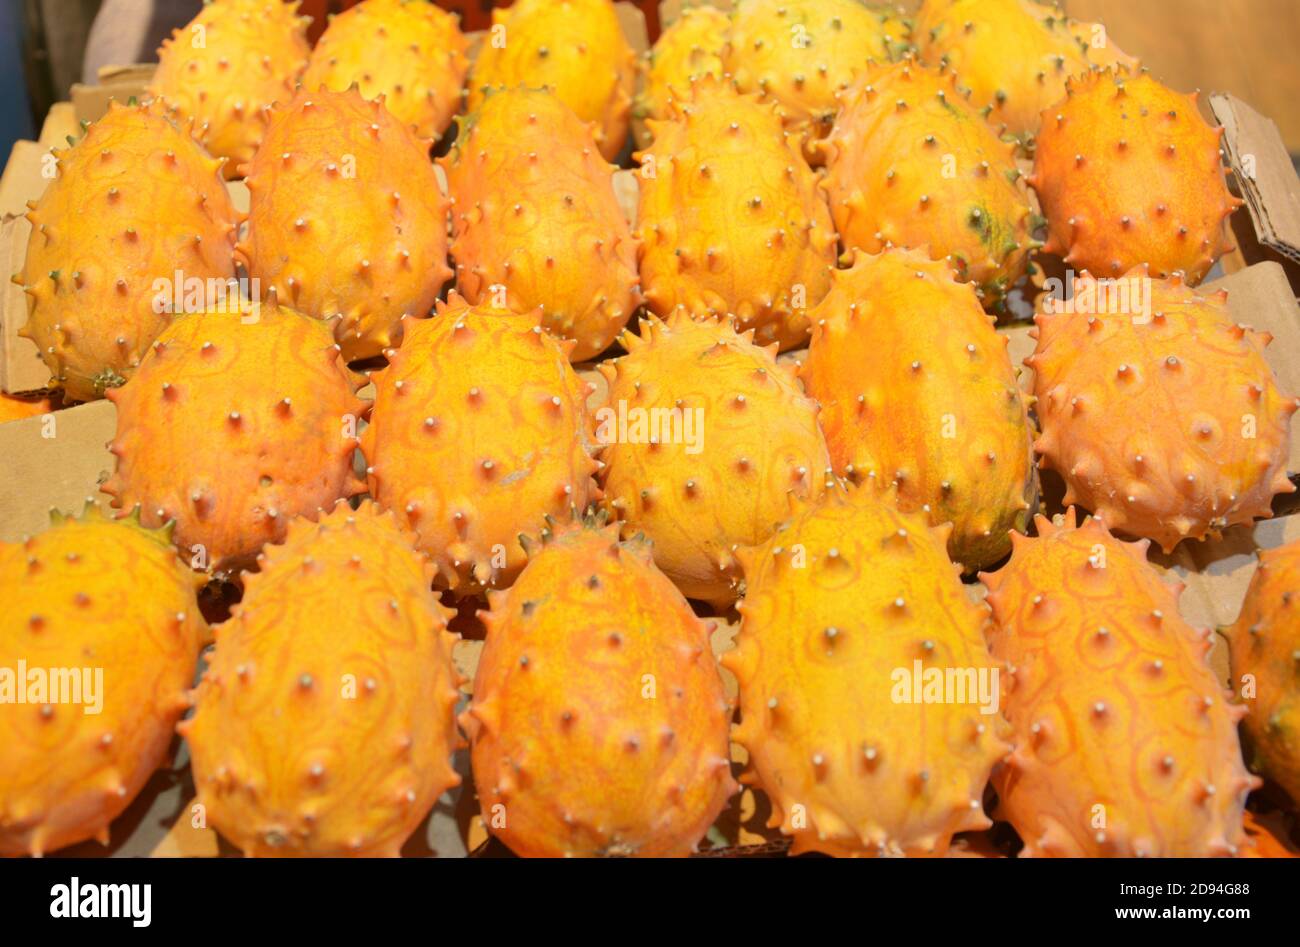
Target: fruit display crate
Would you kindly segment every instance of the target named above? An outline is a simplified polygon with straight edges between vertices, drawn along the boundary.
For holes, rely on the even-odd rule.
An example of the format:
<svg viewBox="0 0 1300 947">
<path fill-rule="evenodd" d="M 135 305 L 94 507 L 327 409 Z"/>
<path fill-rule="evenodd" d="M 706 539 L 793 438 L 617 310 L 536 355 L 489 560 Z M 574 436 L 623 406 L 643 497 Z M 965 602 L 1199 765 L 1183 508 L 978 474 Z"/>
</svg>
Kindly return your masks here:
<svg viewBox="0 0 1300 947">
<path fill-rule="evenodd" d="M 1222 146 L 1244 208 L 1230 221 L 1236 243 L 1195 292 L 1209 294 L 1225 291 L 1232 320 L 1273 336 L 1265 357 L 1283 391 L 1300 393 L 1300 314 L 1294 281 L 1300 259 L 1300 183 L 1275 125 L 1228 91 L 1207 95 L 1207 116 L 1226 128 Z M 108 446 L 117 433 L 117 406 L 108 400 L 66 405 L 46 389 L 50 376 L 32 341 L 19 335 L 29 307 L 19 280 L 0 286 L 0 390 L 30 400 L 51 398 L 40 414 L 0 423 L 0 542 L 15 542 L 46 529 L 51 511 L 76 515 L 88 502 L 110 512 L 110 497 L 102 491 L 117 463 Z M 1257 566 L 1257 554 L 1300 540 L 1300 492 L 1275 498 L 1272 518 L 1226 528 L 1218 539 L 1183 542 L 1166 554 L 1153 545 L 1149 559 L 1161 573 L 1186 585 L 1178 604 L 1184 619 L 1195 628 L 1221 628 L 1235 621 Z M 142 98 L 155 67 L 137 64 L 105 69 L 98 85 L 72 87 L 68 100 L 50 110 L 37 142 L 17 141 L 0 178 L 0 261 L 12 275 L 23 271 L 32 226 L 22 215 L 55 176 L 50 152 L 103 116 L 111 102 Z M 87 841 L 50 854 L 56 857 L 219 857 L 239 854 L 211 828 L 198 823 L 192 808 L 195 796 L 185 741 L 175 738 L 170 762 L 159 770 L 113 825 L 108 845 Z M 483 828 L 466 749 L 453 758 L 462 783 L 445 793 L 401 851 L 405 857 L 452 857 L 509 855 Z M 761 857 L 785 854 L 789 841 L 767 824 L 772 808 L 762 791 L 745 786 L 709 831 L 701 857 Z M 1025 394 L 1033 391 L 1031 317 L 1046 281 L 1066 274 L 1063 262 L 1040 253 L 1036 273 L 1011 295 L 1008 315 L 997 324 Z M 461 634 L 452 657 L 464 679 L 463 703 L 468 701 L 485 633 L 472 607 L 462 605 L 450 627 Z M 1285 846 L 1300 853 L 1300 821 L 1286 810 L 1272 786 L 1257 793 L 1253 817 Z M 992 829 L 958 835 L 950 855 L 1000 858 L 1015 852 L 1006 824 L 997 822 Z M 629 144 L 620 157 L 613 188 L 629 224 L 636 225 L 640 180 Z M 711 644 L 718 658 L 734 649 L 740 621 L 736 612 L 695 603 L 699 614 L 714 622 Z M 632 4 L 618 3 L 619 18 L 630 45 L 641 56 L 650 48 L 644 18 Z M 1062 516 L 1065 485 L 1056 474 L 1043 470 L 1039 511 L 1049 517 Z M 209 622 L 226 619 L 235 593 L 229 585 L 214 581 L 201 598 Z M 587 406 L 593 411 L 605 404 L 610 384 L 594 362 L 575 366 L 591 388 Z M 1225 641 L 1215 634 L 1208 659 L 1218 679 L 1232 689 Z M 1291 481 L 1300 487 L 1300 432 L 1293 424 L 1288 470 Z M 249 191 L 241 180 L 231 180 L 231 202 L 242 213 L 249 209 Z M 659 9 L 659 21 L 669 25 L 681 17 L 682 2 L 666 0 Z M 985 587 L 971 575 L 963 586 L 973 600 L 984 600 Z M 801 364 L 809 352 L 804 346 L 781 354 L 783 364 Z M 733 742 L 731 752 L 737 771 L 746 761 L 745 749 Z M 737 696 L 736 676 L 721 670 L 730 698 Z M 365 478 L 366 460 L 358 450 L 353 464 L 358 477 Z M 373 384 L 359 389 L 363 401 L 375 398 Z M 732 3 L 720 0 L 712 5 L 726 11 Z M 1027 174 L 1033 162 L 1021 160 Z"/>
</svg>

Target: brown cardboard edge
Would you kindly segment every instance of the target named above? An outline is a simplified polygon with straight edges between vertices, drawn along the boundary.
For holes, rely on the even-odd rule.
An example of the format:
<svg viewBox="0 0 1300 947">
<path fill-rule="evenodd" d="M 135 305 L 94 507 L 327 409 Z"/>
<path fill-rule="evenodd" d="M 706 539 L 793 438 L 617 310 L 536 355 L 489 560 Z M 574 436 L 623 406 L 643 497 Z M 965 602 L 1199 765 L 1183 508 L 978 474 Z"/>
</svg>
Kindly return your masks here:
<svg viewBox="0 0 1300 947">
<path fill-rule="evenodd" d="M 74 83 L 70 90 L 70 98 L 77 121 L 94 122 L 107 112 L 109 101 L 115 99 L 123 103 L 132 98 L 142 99 L 156 67 L 155 63 L 103 67 L 99 72 L 97 84 Z"/>
<path fill-rule="evenodd" d="M 18 330 L 25 324 L 27 317 L 27 298 L 21 286 L 8 277 L 22 273 L 31 226 L 24 217 L 6 217 L 0 224 L 0 265 L 4 265 L 3 280 L 0 284 L 0 389 L 9 394 L 27 394 L 45 389 L 50 382 L 50 373 L 41 359 L 36 345 L 32 340 L 18 336 Z"/>
<path fill-rule="evenodd" d="M 1209 105 L 1216 119 L 1224 128 L 1223 144 L 1261 244 L 1292 260 L 1300 262 L 1300 182 L 1277 125 L 1231 94 L 1214 92 L 1209 99 Z"/>
</svg>

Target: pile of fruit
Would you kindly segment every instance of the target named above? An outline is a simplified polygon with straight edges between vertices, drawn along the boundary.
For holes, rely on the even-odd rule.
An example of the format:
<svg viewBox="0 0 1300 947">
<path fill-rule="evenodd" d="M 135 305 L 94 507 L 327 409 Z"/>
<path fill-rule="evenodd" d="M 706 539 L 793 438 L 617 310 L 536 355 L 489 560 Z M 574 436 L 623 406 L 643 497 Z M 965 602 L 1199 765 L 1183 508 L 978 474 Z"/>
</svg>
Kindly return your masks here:
<svg viewBox="0 0 1300 947">
<path fill-rule="evenodd" d="M 1181 620 L 1176 588 L 1147 556 L 1268 515 L 1288 480 L 1289 423 L 1298 406 L 1263 358 L 1268 336 L 1231 321 L 1224 296 L 1194 290 L 1225 248 L 1230 196 L 1218 140 L 1192 98 L 1165 87 L 1091 25 L 1030 0 L 926 0 L 912 18 L 850 0 L 740 0 L 731 11 L 693 6 L 637 61 L 609 0 L 516 0 L 473 54 L 455 19 L 421 0 L 367 0 L 332 21 L 313 50 L 292 2 L 216 0 L 164 45 L 147 100 L 115 105 L 57 158 L 58 174 L 29 212 L 26 327 L 66 403 L 109 397 L 117 408 L 111 517 L 92 508 L 0 553 L 0 668 L 101 668 L 106 688 L 97 714 L 0 675 L 0 854 L 41 853 L 107 834 L 181 732 L 205 820 L 245 855 L 395 855 L 458 777 L 451 756 L 467 746 L 484 828 L 519 856 L 690 854 L 747 782 L 794 849 L 849 855 L 1209 856 L 1287 852 L 1245 805 L 1260 786 L 1280 813 L 1300 803 L 1300 543 L 1263 557 L 1238 622 L 1224 631 L 1239 692 L 1227 692 L 1206 661 L 1215 635 Z M 1031 389 L 996 326 L 1063 260 L 1074 295 L 1038 294 Z M 451 656 L 459 632 L 484 639 L 470 698 Z M 616 160 L 636 170 L 636 221 L 629 225 L 616 189 Z M 1061 480 L 1066 495 L 1053 520 L 1041 495 Z M 739 624 L 734 647 L 715 657 L 721 624 Z M 231 179 L 247 184 L 248 214 L 233 209 Z"/>
</svg>

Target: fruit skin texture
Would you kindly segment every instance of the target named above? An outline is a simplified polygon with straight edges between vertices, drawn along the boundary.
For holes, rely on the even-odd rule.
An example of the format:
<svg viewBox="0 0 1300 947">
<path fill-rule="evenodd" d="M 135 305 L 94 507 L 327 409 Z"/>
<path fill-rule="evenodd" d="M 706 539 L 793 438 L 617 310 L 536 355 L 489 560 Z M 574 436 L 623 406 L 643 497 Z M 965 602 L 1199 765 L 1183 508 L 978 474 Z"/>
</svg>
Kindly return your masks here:
<svg viewBox="0 0 1300 947">
<path fill-rule="evenodd" d="M 547 516 L 567 516 L 571 508 L 583 510 L 600 495 L 592 476 L 596 470 L 594 426 L 585 404 L 589 389 L 569 365 L 566 346 L 537 329 L 538 313 L 529 318 L 482 306 L 470 308 L 454 294 L 435 319 L 408 322 L 406 342 L 390 356 L 390 367 L 374 376 L 375 402 L 362 442 L 370 494 L 418 535 L 418 546 L 435 561 L 441 583 L 460 592 L 477 593 L 486 587 L 507 587 L 527 560 L 519 537 L 537 538 Z"/>
<path fill-rule="evenodd" d="M 1245 843 L 1241 814 L 1248 791 L 1259 784 L 1242 765 L 1236 724 L 1245 710 L 1232 706 L 1204 656 L 1212 646 L 1212 631 L 1193 629 L 1178 616 L 1179 583 L 1167 584 L 1145 558 L 1149 542 L 1121 543 L 1094 517 L 1077 528 L 1072 507 L 1059 528 L 1039 515 L 1036 540 L 1015 533 L 1012 559 L 1001 571 L 983 575 L 996 623 L 989 640 L 995 657 L 1009 665 L 1009 679 L 1003 688 L 1003 709 L 1015 733 L 1016 752 L 992 775 L 1002 808 L 995 816 L 1009 820 L 1026 844 L 1021 857 L 1198 857 L 1235 854 Z"/>
<path fill-rule="evenodd" d="M 899 505 L 906 511 L 927 510 L 931 524 L 953 523 L 948 552 L 969 570 L 995 563 L 1010 550 L 1009 530 L 1025 530 L 1039 494 L 1032 447 L 1033 429 L 1006 347 L 1008 338 L 997 333 L 970 286 L 956 283 L 946 264 L 930 260 L 923 252 L 891 249 L 878 256 L 857 253 L 852 268 L 835 272 L 832 290 L 812 314 L 814 339 L 799 373 L 810 395 L 822 405 L 821 422 L 836 473 L 860 481 L 869 477 L 896 484 Z"/>
<path fill-rule="evenodd" d="M 285 107 L 273 111 L 263 147 L 244 171 L 251 195 L 247 235 L 237 248 L 237 256 L 260 283 L 263 299 L 274 291 L 279 300 L 305 314 L 324 319 L 341 316 L 333 331 L 347 361 L 369 358 L 400 342 L 401 317 L 428 315 L 444 282 L 453 274 L 446 264 L 448 200 L 442 195 L 428 153 L 428 145 L 384 108 L 382 102 L 366 102 L 355 89 L 344 93 L 301 89 Z"/>
<path fill-rule="evenodd" d="M 263 137 L 266 108 L 289 100 L 311 54 L 305 31 L 311 18 L 297 16 L 298 3 L 278 0 L 210 0 L 190 23 L 174 32 L 158 49 L 159 64 L 148 87 L 148 94 L 161 98 L 171 112 L 196 122 L 202 142 L 216 157 L 229 159 L 223 168 L 227 178 L 235 178 L 238 165 L 251 159 Z"/>
<path fill-rule="evenodd" d="M 318 90 L 322 85 L 334 91 L 346 91 L 355 81 L 366 100 L 383 95 L 386 108 L 401 121 L 413 127 L 419 138 L 436 139 L 447 129 L 460 106 L 463 85 L 468 68 L 467 41 L 459 28 L 456 16 L 422 0 L 366 0 L 332 18 L 313 51 L 301 83 L 306 90 Z"/>
<path fill-rule="evenodd" d="M 106 115 L 90 126 L 79 143 L 67 150 L 55 150 L 58 174 L 26 216 L 32 226 L 22 281 L 30 299 L 27 322 L 18 333 L 34 342 L 52 375 L 51 386 L 61 386 L 68 400 L 86 401 L 103 397 L 105 389 L 122 384 L 138 364 L 147 347 L 171 319 L 170 306 L 155 305 L 159 280 L 173 281 L 177 269 L 188 279 L 227 281 L 236 277 L 233 254 L 238 219 L 219 172 L 220 166 L 193 138 L 192 129 L 169 122 L 158 105 L 125 106 L 112 102 Z"/>
<path fill-rule="evenodd" d="M 661 318 L 678 309 L 694 314 L 735 315 L 743 329 L 754 329 L 758 343 L 778 342 L 783 350 L 801 345 L 808 337 L 807 307 L 815 305 L 827 291 L 836 254 L 836 238 L 829 211 L 815 176 L 795 146 L 782 131 L 779 115 L 755 96 L 741 94 L 708 76 L 693 84 L 691 101 L 671 103 L 672 119 L 649 122 L 653 145 L 635 156 L 641 163 L 638 228 L 640 270 L 648 307 Z"/>
<path fill-rule="evenodd" d="M 722 53 L 730 23 L 728 14 L 709 5 L 686 8 L 680 17 L 663 30 L 642 64 L 644 87 L 634 103 L 632 127 L 637 145 L 644 150 L 653 138 L 645 121 L 648 117 L 659 120 L 669 117 L 669 99 L 689 96 L 691 86 L 698 77 L 709 75 L 720 78 L 724 73 Z"/>
<path fill-rule="evenodd" d="M 452 256 L 455 261 L 458 290 L 472 302 L 489 301 L 504 286 L 504 303 L 519 313 L 544 308 L 544 328 L 558 336 L 576 341 L 572 354 L 575 361 L 598 356 L 616 337 L 640 302 L 635 239 L 613 190 L 614 167 L 601 158 L 590 130 L 552 91 L 518 88 L 492 91 L 464 124 L 468 137 L 439 162 L 445 170 L 454 203 Z"/>
<path fill-rule="evenodd" d="M 152 528 L 174 519 L 176 544 L 194 567 L 226 571 L 254 555 L 265 542 L 282 541 L 294 515 L 313 516 L 318 509 L 365 490 L 352 473 L 356 425 L 365 410 L 325 324 L 284 308 L 262 303 L 257 323 L 243 324 L 238 316 L 214 312 L 180 316 L 157 340 L 132 381 L 108 395 L 117 407 L 117 431 L 110 448 L 117 458 L 116 472 L 101 490 L 114 497 L 113 505 L 126 512 L 140 506 L 142 523 Z"/>
<path fill-rule="evenodd" d="M 1242 687 L 1245 674 L 1254 676 L 1255 695 L 1244 704 L 1249 709 L 1242 724 L 1250 745 L 1252 768 L 1270 778 L 1286 791 L 1296 805 L 1300 807 L 1300 540 L 1261 553 L 1238 620 L 1224 631 L 1230 646 L 1233 687 Z"/>
<path fill-rule="evenodd" d="M 754 346 L 751 333 L 738 334 L 730 322 L 679 316 L 642 322 L 640 338 L 627 332 L 622 340 L 629 354 L 598 366 L 610 385 L 606 404 L 597 414 L 597 439 L 604 445 L 602 482 L 607 506 L 624 521 L 625 535 L 643 532 L 653 543 L 655 561 L 686 596 L 725 606 L 736 600 L 738 572 L 733 549 L 762 543 L 788 514 L 788 494 L 814 499 L 824 492 L 824 473 L 831 465 L 825 441 L 817 422 L 818 406 L 801 389 L 792 369 L 775 361 L 775 346 Z M 658 422 L 676 409 L 677 424 L 666 427 Z M 627 416 L 626 432 L 618 418 Z"/>
<path fill-rule="evenodd" d="M 23 543 L 0 543 L 0 592 L 6 605 L 0 617 L 0 666 L 16 674 L 19 660 L 26 661 L 28 672 L 44 668 L 55 685 L 54 670 L 103 669 L 98 685 L 99 713 L 87 713 L 91 705 L 17 703 L 11 691 L 0 713 L 0 855 L 43 854 L 93 837 L 108 844 L 110 822 L 124 811 L 166 756 L 175 723 L 182 714 L 206 630 L 195 595 L 203 580 L 180 564 L 165 532 L 142 529 L 137 521 L 114 522 L 90 505 L 79 520 L 55 514 L 53 527 Z"/>
<path fill-rule="evenodd" d="M 1036 191 L 1048 221 L 1047 252 L 1062 255 L 1068 265 L 1102 276 L 1117 277 L 1139 264 L 1149 264 L 1153 275 L 1163 277 L 1181 272 L 1192 286 L 1201 281 L 1221 254 L 1230 248 L 1225 221 L 1242 202 L 1227 190 L 1218 145 L 1224 129 L 1211 127 L 1199 116 L 1195 94 L 1183 96 L 1146 75 L 1107 69 L 1068 81 L 1068 97 L 1049 108 L 1037 146 L 1033 176 L 1027 181 Z"/>
<path fill-rule="evenodd" d="M 0 391 L 0 423 L 19 420 L 29 417 L 42 415 L 53 411 L 51 400 L 47 397 L 35 399 L 15 397 Z"/>
<path fill-rule="evenodd" d="M 620 153 L 627 138 L 636 71 L 636 58 L 624 35 L 611 0 L 517 0 L 509 8 L 492 10 L 493 25 L 472 68 L 468 83 L 467 112 L 477 112 L 488 89 L 524 85 L 530 88 L 550 87 L 584 122 L 595 123 L 595 140 L 603 157 L 612 162 Z"/>
<path fill-rule="evenodd" d="M 732 710 L 708 642 L 711 626 L 696 617 L 680 594 L 655 566 L 645 542 L 619 542 L 616 527 L 593 522 L 560 525 L 535 549 L 517 582 L 506 592 L 491 592 L 491 612 L 481 612 L 488 630 L 476 675 L 473 701 L 460 721 L 472 744 L 472 767 L 485 826 L 518 856 L 684 856 L 695 848 L 737 787 L 730 776 L 728 731 Z"/>
<path fill-rule="evenodd" d="M 816 505 L 797 504 L 792 519 L 761 546 L 739 552 L 747 581 L 737 648 L 722 659 L 739 680 L 741 721 L 733 737 L 749 751 L 752 769 L 746 780 L 760 784 L 774 804 L 770 825 L 795 838 L 794 852 L 814 850 L 843 855 L 943 855 L 954 833 L 990 827 L 980 803 L 992 766 L 1011 750 L 993 690 L 991 713 L 984 713 L 973 691 L 960 703 L 902 703 L 894 701 L 894 669 L 913 675 L 914 661 L 944 672 L 951 668 L 985 675 L 986 683 L 999 672 L 984 641 L 989 609 L 969 599 L 945 550 L 948 527 L 930 528 L 920 515 L 899 513 L 890 494 L 865 485 L 851 490 L 833 489 Z M 796 805 L 806 809 L 806 817 L 796 823 Z"/>
<path fill-rule="evenodd" d="M 1071 20 L 1054 6 L 1026 0 L 924 0 L 912 30 L 923 60 L 932 65 L 946 64 L 957 73 L 977 107 L 988 107 L 990 120 L 1027 145 L 1039 130 L 1042 113 L 1065 96 L 1067 79 L 1096 67 L 1123 65 L 1137 70 L 1139 61 L 1123 53 L 1107 36 L 1105 47 L 1093 47 L 1094 33 L 1101 25 Z"/>
<path fill-rule="evenodd" d="M 1112 292 L 1095 315 L 1069 311 L 1041 312 L 1035 317 L 1037 346 L 1025 363 L 1035 371 L 1034 390 L 1042 435 L 1035 444 L 1042 467 L 1056 470 L 1067 480 L 1066 506 L 1077 502 L 1103 517 L 1110 528 L 1157 541 L 1167 553 L 1183 538 L 1217 537 L 1219 529 L 1271 515 L 1271 497 L 1296 490 L 1287 478 L 1290 416 L 1297 410 L 1297 400 L 1279 390 L 1263 352 L 1272 336 L 1232 323 L 1224 293 L 1198 295 L 1176 280 L 1150 280 L 1149 314 L 1129 313 Z M 1095 287 L 1104 286 L 1085 274 L 1075 283 L 1075 297 L 1102 298 Z M 1145 268 L 1129 272 L 1117 287 L 1133 287 L 1132 299 L 1145 278 Z M 1116 416 L 1129 418 L 1129 424 L 1116 425 Z"/>
<path fill-rule="evenodd" d="M 829 137 L 819 145 L 828 169 L 823 183 L 843 246 L 878 254 L 885 246 L 928 247 L 931 257 L 948 260 L 961 280 L 975 283 L 989 308 L 1001 308 L 1006 290 L 1026 272 L 1030 249 L 1038 244 L 1031 238 L 1029 197 L 1014 158 L 1014 146 L 1000 140 L 991 126 L 960 92 L 954 75 L 939 73 L 909 59 L 899 63 L 866 66 L 859 81 L 840 98 L 844 106 Z"/>
<path fill-rule="evenodd" d="M 451 614 L 430 589 L 431 569 L 392 517 L 367 502 L 354 512 L 342 503 L 316 523 L 297 518 L 281 545 L 268 547 L 229 621 L 216 629 L 218 642 L 195 694 L 195 714 L 179 727 L 189 743 L 196 791 L 212 825 L 248 856 L 398 856 L 401 847 L 443 792 L 461 782 L 448 758 L 462 743 L 454 719 L 458 680 L 450 655 L 455 636 L 445 629 Z"/>
</svg>

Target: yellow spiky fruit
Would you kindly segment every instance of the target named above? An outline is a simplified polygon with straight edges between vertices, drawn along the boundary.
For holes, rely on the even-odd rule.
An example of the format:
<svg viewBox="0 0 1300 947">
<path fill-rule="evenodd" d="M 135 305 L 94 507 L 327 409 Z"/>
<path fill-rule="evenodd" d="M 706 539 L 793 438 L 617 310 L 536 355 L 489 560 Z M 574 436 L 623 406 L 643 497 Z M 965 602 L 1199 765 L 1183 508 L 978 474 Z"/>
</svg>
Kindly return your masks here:
<svg viewBox="0 0 1300 947">
<path fill-rule="evenodd" d="M 366 102 L 355 89 L 342 93 L 301 89 L 288 104 L 273 111 L 263 146 L 245 170 L 251 196 L 247 233 L 236 252 L 267 299 L 273 291 L 279 300 L 301 312 L 322 319 L 339 318 L 332 328 L 347 361 L 372 357 L 399 343 L 402 317 L 426 317 L 451 271 L 446 263 L 448 202 L 441 191 L 424 142 L 377 102 Z"/>
<path fill-rule="evenodd" d="M 305 32 L 311 18 L 297 16 L 298 3 L 279 0 L 208 0 L 191 23 L 174 31 L 158 50 L 159 62 L 148 87 L 149 94 L 162 99 L 167 108 L 182 118 L 193 120 L 206 147 L 217 157 L 227 159 L 223 169 L 228 179 L 236 176 L 238 165 L 251 159 L 263 136 L 266 108 L 288 100 L 311 55 Z"/>
<path fill-rule="evenodd" d="M 107 845 L 110 823 L 123 812 L 166 757 L 174 726 L 184 709 L 206 629 L 195 595 L 203 580 L 180 564 L 165 532 L 142 529 L 137 521 L 113 522 L 89 504 L 81 519 L 55 516 L 52 528 L 24 542 L 0 543 L 0 598 L 6 603 L 0 617 L 0 855 L 41 854 L 94 837 Z"/>
<path fill-rule="evenodd" d="M 1036 540 L 1015 534 L 1012 559 L 1000 572 L 982 575 L 996 622 L 989 640 L 995 657 L 1009 666 L 1002 707 L 1013 729 L 1016 751 L 992 776 L 1001 807 L 995 817 L 1008 819 L 1026 844 L 1021 857 L 1133 857 L 1233 855 L 1243 846 L 1242 813 L 1247 792 L 1258 784 L 1242 764 L 1236 724 L 1245 710 L 1230 704 L 1206 659 L 1213 632 L 1193 630 L 1178 614 L 1179 583 L 1167 584 L 1145 558 L 1149 541 L 1128 544 L 1117 541 L 1098 518 L 1076 528 L 1073 507 L 1059 527 L 1039 515 Z"/>
<path fill-rule="evenodd" d="M 752 343 L 751 333 L 738 334 L 731 322 L 677 315 L 666 321 L 643 321 L 640 338 L 626 332 L 622 340 L 629 354 L 599 365 L 610 387 L 605 405 L 597 413 L 597 439 L 603 446 L 605 503 L 624 521 L 625 534 L 643 533 L 653 541 L 655 561 L 688 597 L 725 605 L 737 597 L 734 548 L 762 543 L 788 513 L 788 496 L 820 497 L 830 460 L 817 419 L 818 405 L 804 394 L 791 368 L 776 363 L 774 345 L 762 349 Z"/>
<path fill-rule="evenodd" d="M 710 625 L 697 618 L 681 595 L 654 565 L 644 542 L 619 542 L 616 528 L 593 522 L 565 524 L 547 532 L 517 581 L 506 593 L 492 592 L 486 642 L 477 669 L 472 704 L 460 720 L 472 743 L 472 768 L 485 827 L 522 857 L 619 855 L 648 857 L 689 855 L 735 791 L 728 756 L 728 732 L 732 709 L 709 644 Z"/>
<path fill-rule="evenodd" d="M 1010 551 L 1009 530 L 1025 530 L 1039 494 L 1032 447 L 1033 427 L 1006 348 L 1008 338 L 998 334 L 971 286 L 957 283 L 945 263 L 930 260 L 923 252 L 891 249 L 876 257 L 858 253 L 851 268 L 835 272 L 832 290 L 812 314 L 813 339 L 800 373 L 809 393 L 822 407 L 820 418 L 837 474 L 895 484 L 903 510 L 925 510 L 931 524 L 952 523 L 949 551 L 968 570 L 991 565 Z"/>
<path fill-rule="evenodd" d="M 468 41 L 459 29 L 458 16 L 423 0 L 366 0 L 332 18 L 315 46 L 300 84 L 311 92 L 324 86 L 334 91 L 344 91 L 356 82 L 365 99 L 384 98 L 385 107 L 423 139 L 436 139 L 448 128 L 461 103 L 462 88 L 469 65 L 467 57 Z"/>
<path fill-rule="evenodd" d="M 458 290 L 472 302 L 490 302 L 523 313 L 542 307 L 544 328 L 561 338 L 574 340 L 572 356 L 576 362 L 597 356 L 613 342 L 639 304 L 636 244 L 613 187 L 614 168 L 600 157 L 589 125 L 584 124 L 553 92 L 521 88 L 493 90 L 464 122 L 465 136 L 440 163 L 446 172 L 454 207 L 452 256 L 455 261 Z"/>
<path fill-rule="evenodd" d="M 1035 444 L 1043 467 L 1057 470 L 1067 481 L 1066 505 L 1077 503 L 1103 517 L 1110 528 L 1157 541 L 1167 552 L 1183 539 L 1216 536 L 1223 527 L 1270 516 L 1273 495 L 1296 490 L 1287 477 L 1290 420 L 1300 402 L 1280 390 L 1263 352 L 1272 336 L 1232 322 L 1224 291 L 1200 296 L 1175 279 L 1152 280 L 1143 266 L 1114 282 L 1100 282 L 1085 273 L 1076 282 L 1071 300 L 1064 304 L 1049 295 L 1035 321 L 1036 352 L 1025 361 L 1034 371 L 1034 389 L 1042 435 Z"/>
<path fill-rule="evenodd" d="M 280 545 L 268 547 L 229 621 L 216 629 L 217 644 L 195 695 L 195 714 L 180 727 L 189 744 L 197 796 L 212 826 L 249 856 L 394 856 L 444 791 L 461 782 L 448 759 L 461 742 L 454 718 L 458 679 L 450 656 L 455 637 L 445 629 L 450 615 L 430 589 L 431 569 L 392 517 L 367 502 L 355 511 L 342 503 L 316 523 L 296 519 Z"/>
<path fill-rule="evenodd" d="M 52 375 L 51 386 L 61 387 L 68 399 L 79 401 L 103 398 L 105 390 L 122 384 L 131 375 L 148 346 L 171 319 L 175 299 L 186 295 L 185 283 L 226 282 L 236 277 L 233 252 L 238 218 L 219 173 L 220 162 L 210 157 L 193 137 L 191 129 L 178 127 L 156 105 L 123 106 L 113 101 L 104 117 L 88 127 L 83 138 L 67 150 L 55 151 L 57 175 L 26 215 L 32 226 L 22 280 L 29 299 L 28 319 L 18 334 L 33 341 Z"/>
<path fill-rule="evenodd" d="M 468 83 L 467 110 L 472 113 L 478 110 L 488 89 L 524 85 L 530 88 L 550 87 L 583 121 L 593 123 L 596 142 L 604 159 L 613 161 L 620 153 L 627 138 L 637 60 L 624 35 L 611 0 L 517 0 L 509 8 L 492 10 L 493 24 L 472 67 Z"/>
<path fill-rule="evenodd" d="M 125 514 L 139 506 L 146 527 L 176 521 L 174 540 L 194 568 L 226 571 L 245 562 L 266 542 L 281 541 L 293 516 L 314 516 L 317 510 L 365 489 L 352 473 L 358 426 L 366 406 L 359 398 L 325 324 L 287 309 L 263 303 L 254 322 L 245 323 L 238 314 L 208 312 L 180 317 L 158 338 L 130 383 L 109 393 L 117 408 L 117 431 L 110 448 L 117 458 L 116 472 L 102 488 Z"/>
<path fill-rule="evenodd" d="M 771 106 L 707 76 L 694 83 L 690 102 L 674 101 L 670 120 L 649 122 L 654 144 L 635 156 L 641 162 L 638 225 L 640 270 L 648 307 L 661 318 L 679 309 L 692 314 L 734 315 L 742 329 L 753 329 L 758 343 L 778 342 L 783 350 L 802 344 L 808 337 L 807 309 L 819 302 L 828 289 L 836 254 L 836 237 L 827 204 L 814 175 Z"/>
<path fill-rule="evenodd" d="M 592 476 L 597 467 L 593 423 L 584 403 L 590 390 L 569 365 L 566 347 L 540 330 L 536 312 L 531 318 L 484 306 L 470 307 L 454 295 L 434 319 L 410 322 L 403 347 L 390 354 L 389 368 L 373 376 L 376 400 L 361 445 L 368 462 L 369 493 L 417 534 L 420 548 L 432 557 L 444 585 L 469 594 L 510 585 L 527 559 L 519 537 L 537 537 L 547 516 L 567 516 L 571 509 L 583 510 L 600 495 Z"/>
<path fill-rule="evenodd" d="M 816 504 L 796 504 L 791 519 L 763 545 L 738 552 L 746 579 L 738 646 L 722 659 L 739 681 L 741 721 L 734 738 L 747 749 L 752 769 L 746 779 L 762 787 L 774 805 L 769 825 L 795 838 L 794 853 L 815 850 L 841 855 L 944 855 L 957 832 L 988 828 L 981 800 L 992 766 L 1012 748 L 1003 740 L 1008 726 L 998 713 L 998 669 L 984 641 L 989 609 L 969 598 L 945 549 L 948 527 L 930 528 L 920 515 L 899 513 L 891 494 L 869 485 L 851 489 L 833 488 Z"/>
<path fill-rule="evenodd" d="M 722 53 L 730 23 L 729 14 L 707 4 L 684 9 L 680 17 L 665 27 L 651 49 L 646 53 L 642 64 L 643 88 L 633 105 L 632 126 L 637 147 L 645 149 L 653 139 L 645 119 L 663 120 L 670 116 L 670 101 L 675 98 L 689 97 L 692 84 L 700 77 L 708 74 L 720 79 L 724 73 Z"/>
</svg>

